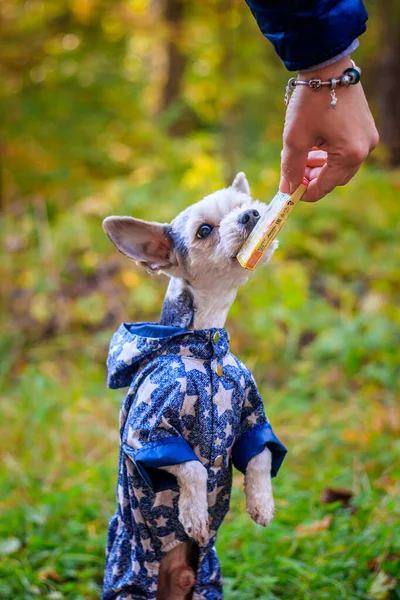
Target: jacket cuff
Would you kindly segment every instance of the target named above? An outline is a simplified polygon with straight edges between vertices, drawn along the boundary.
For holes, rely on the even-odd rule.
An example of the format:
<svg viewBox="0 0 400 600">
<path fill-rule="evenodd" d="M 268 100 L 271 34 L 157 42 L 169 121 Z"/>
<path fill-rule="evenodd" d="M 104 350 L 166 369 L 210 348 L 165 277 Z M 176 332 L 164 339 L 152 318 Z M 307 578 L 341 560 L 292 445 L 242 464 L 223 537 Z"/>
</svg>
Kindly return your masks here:
<svg viewBox="0 0 400 600">
<path fill-rule="evenodd" d="M 326 67 L 331 65 L 351 54 L 359 47 L 359 42 L 356 38 L 344 51 L 330 59 L 302 70 L 302 72 L 312 71 Z"/>
<path fill-rule="evenodd" d="M 233 446 L 232 455 L 232 462 L 235 467 L 245 475 L 247 466 L 251 458 L 259 454 L 267 447 L 270 451 L 272 455 L 271 472 L 271 478 L 276 476 L 287 452 L 285 447 L 275 435 L 269 423 L 263 423 L 254 427 L 239 437 Z"/>
<path fill-rule="evenodd" d="M 158 492 L 173 488 L 177 486 L 177 480 L 175 476 L 161 469 L 161 467 L 175 465 L 194 460 L 199 460 L 192 448 L 183 438 L 174 437 L 164 438 L 156 442 L 150 442 L 137 451 L 127 444 L 123 444 L 124 451 L 134 462 L 141 476 L 145 482 L 154 492 Z"/>
<path fill-rule="evenodd" d="M 246 0 L 255 17 L 262 32 L 273 44 L 277 53 L 280 57 L 288 70 L 293 71 L 306 69 L 313 65 L 324 62 L 342 53 L 357 38 L 366 31 L 367 12 L 361 0 L 338 0 L 334 2 L 320 2 L 316 1 L 309 3 L 312 8 L 294 11 L 291 7 L 293 3 L 283 2 L 278 10 L 275 3 L 258 0 Z"/>
</svg>

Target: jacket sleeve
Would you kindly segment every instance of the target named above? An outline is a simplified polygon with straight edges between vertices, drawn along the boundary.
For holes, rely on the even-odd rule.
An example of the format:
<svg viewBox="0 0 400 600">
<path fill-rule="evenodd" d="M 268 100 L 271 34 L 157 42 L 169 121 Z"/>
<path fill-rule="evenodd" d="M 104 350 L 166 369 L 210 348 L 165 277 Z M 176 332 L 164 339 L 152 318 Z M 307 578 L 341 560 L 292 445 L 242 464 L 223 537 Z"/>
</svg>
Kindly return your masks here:
<svg viewBox="0 0 400 600">
<path fill-rule="evenodd" d="M 288 70 L 300 70 L 322 63 L 340 54 L 347 49 L 358 36 L 365 32 L 368 15 L 362 0 L 245 0 L 254 16 L 263 35 L 269 39 Z"/>
<path fill-rule="evenodd" d="M 240 471 L 245 474 L 249 460 L 263 451 L 266 446 L 272 454 L 271 477 L 276 476 L 287 452 L 286 448 L 275 435 L 267 417 L 265 414 L 263 402 L 259 394 L 253 378 L 252 377 L 246 389 L 246 396 L 241 416 L 241 421 L 239 431 L 232 449 L 232 461 L 234 466 Z"/>
<path fill-rule="evenodd" d="M 135 464 L 144 481 L 152 490 L 156 492 L 172 488 L 177 485 L 176 478 L 171 474 L 163 470 L 162 467 L 179 464 L 193 460 L 199 460 L 192 448 L 182 436 L 181 431 L 180 411 L 186 392 L 184 382 L 179 379 L 172 379 L 164 374 L 162 369 L 157 369 L 145 378 L 141 383 L 129 410 L 121 435 L 123 451 Z"/>
</svg>

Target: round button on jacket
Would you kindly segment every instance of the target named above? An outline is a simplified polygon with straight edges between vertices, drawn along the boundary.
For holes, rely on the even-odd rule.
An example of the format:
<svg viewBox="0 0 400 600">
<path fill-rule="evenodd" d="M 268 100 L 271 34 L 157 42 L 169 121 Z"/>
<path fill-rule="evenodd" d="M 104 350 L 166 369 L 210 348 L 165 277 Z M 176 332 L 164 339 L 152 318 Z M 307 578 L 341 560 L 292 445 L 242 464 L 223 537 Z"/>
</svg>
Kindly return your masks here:
<svg viewBox="0 0 400 600">
<path fill-rule="evenodd" d="M 221 455 L 219 455 L 215 458 L 213 466 L 217 468 L 221 466 L 223 462 L 223 456 Z"/>
<path fill-rule="evenodd" d="M 223 369 L 221 365 L 217 365 L 215 369 L 215 371 L 218 376 L 222 376 L 223 372 Z"/>
</svg>

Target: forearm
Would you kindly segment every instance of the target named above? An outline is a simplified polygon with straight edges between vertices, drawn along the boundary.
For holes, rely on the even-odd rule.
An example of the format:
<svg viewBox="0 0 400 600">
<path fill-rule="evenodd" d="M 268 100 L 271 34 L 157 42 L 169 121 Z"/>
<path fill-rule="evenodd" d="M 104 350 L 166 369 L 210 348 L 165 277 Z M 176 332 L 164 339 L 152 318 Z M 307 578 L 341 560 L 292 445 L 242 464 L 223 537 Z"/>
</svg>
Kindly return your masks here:
<svg viewBox="0 0 400 600">
<path fill-rule="evenodd" d="M 311 0 L 294 3 L 290 0 L 246 0 L 262 32 L 273 44 L 277 53 L 289 70 L 303 70 L 325 62 L 345 52 L 351 45 L 366 29 L 367 13 L 361 0 L 338 0 L 334 2 L 327 0 Z"/>
</svg>

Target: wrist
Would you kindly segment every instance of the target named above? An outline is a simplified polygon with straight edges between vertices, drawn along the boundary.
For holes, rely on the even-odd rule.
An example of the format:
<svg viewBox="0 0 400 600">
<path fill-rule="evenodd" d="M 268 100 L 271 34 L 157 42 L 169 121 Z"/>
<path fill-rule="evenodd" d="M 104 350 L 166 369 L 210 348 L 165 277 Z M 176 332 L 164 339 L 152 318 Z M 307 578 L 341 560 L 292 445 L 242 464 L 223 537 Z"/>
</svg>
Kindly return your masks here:
<svg viewBox="0 0 400 600">
<path fill-rule="evenodd" d="M 347 56 L 330 65 L 310 71 L 309 70 L 303 71 L 299 71 L 298 75 L 298 79 L 305 80 L 316 78 L 323 80 L 327 80 L 333 77 L 339 77 L 343 73 L 345 69 L 352 67 L 351 58 L 350 56 Z"/>
</svg>

